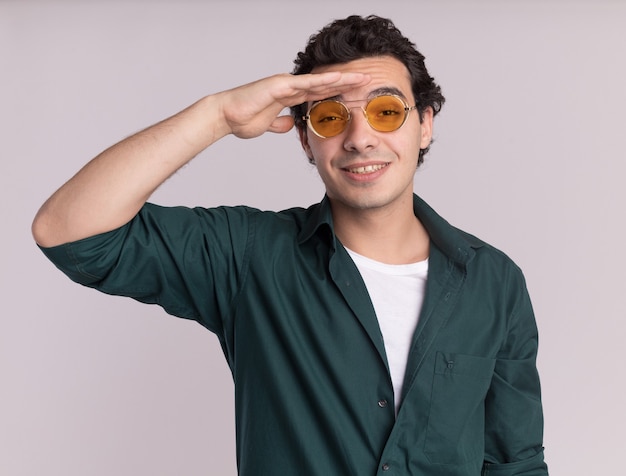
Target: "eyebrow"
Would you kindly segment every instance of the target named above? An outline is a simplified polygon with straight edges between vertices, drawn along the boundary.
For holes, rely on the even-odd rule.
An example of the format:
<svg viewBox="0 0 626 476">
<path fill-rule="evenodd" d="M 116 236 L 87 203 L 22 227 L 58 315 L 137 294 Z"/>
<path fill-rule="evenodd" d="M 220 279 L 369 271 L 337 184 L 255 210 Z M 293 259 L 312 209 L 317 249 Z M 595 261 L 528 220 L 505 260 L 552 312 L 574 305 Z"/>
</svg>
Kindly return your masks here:
<svg viewBox="0 0 626 476">
<path fill-rule="evenodd" d="M 396 95 L 402 97 L 402 98 L 406 99 L 403 93 L 398 89 L 394 87 L 383 87 L 375 89 L 368 94 L 368 99 L 381 95 L 387 95 L 385 94 Z"/>
<path fill-rule="evenodd" d="M 369 92 L 366 99 L 370 99 L 377 96 L 384 95 L 396 95 L 406 100 L 408 99 L 405 96 L 398 88 L 394 87 L 381 87 L 376 89 Z M 337 95 L 332 97 L 327 98 L 324 100 L 333 100 L 342 101 L 342 95 Z"/>
</svg>

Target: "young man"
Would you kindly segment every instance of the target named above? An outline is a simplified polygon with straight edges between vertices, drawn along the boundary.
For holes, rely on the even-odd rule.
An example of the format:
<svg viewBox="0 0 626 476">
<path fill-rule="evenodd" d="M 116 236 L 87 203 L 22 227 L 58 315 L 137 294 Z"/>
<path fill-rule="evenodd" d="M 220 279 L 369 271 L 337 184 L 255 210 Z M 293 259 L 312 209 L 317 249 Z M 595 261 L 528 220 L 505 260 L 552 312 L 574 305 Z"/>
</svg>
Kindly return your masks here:
<svg viewBox="0 0 626 476">
<path fill-rule="evenodd" d="M 424 66 L 423 57 L 390 21 L 376 17 L 348 17 L 323 28 L 297 57 L 295 75 L 279 75 L 206 97 L 176 115 L 121 142 L 96 157 L 44 204 L 33 223 L 34 237 L 47 256 L 73 280 L 106 292 L 160 305 L 169 313 L 197 321 L 218 336 L 235 380 L 238 467 L 241 475 L 508 475 L 547 476 L 542 447 L 542 412 L 536 367 L 537 331 L 522 273 L 506 256 L 474 237 L 453 228 L 413 193 L 413 176 L 431 142 L 433 119 L 445 100 Z M 317 168 L 327 190 L 323 201 L 308 208 L 272 213 L 239 206 L 210 209 L 165 208 L 146 203 L 152 192 L 168 177 L 209 145 L 230 133 L 242 138 L 291 130 L 295 121 L 306 156 Z M 284 107 L 292 107 L 293 117 L 276 117 Z"/>
</svg>

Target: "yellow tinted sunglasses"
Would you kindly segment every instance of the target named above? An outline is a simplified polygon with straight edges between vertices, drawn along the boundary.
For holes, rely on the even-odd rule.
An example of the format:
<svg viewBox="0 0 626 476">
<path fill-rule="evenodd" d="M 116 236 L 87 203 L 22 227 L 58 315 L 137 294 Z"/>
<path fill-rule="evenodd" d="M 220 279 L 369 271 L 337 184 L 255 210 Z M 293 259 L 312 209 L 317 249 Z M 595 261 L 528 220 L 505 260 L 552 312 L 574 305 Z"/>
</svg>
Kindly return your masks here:
<svg viewBox="0 0 626 476">
<path fill-rule="evenodd" d="M 365 107 L 359 107 L 363 112 L 368 124 L 375 130 L 381 132 L 391 132 L 399 129 L 405 123 L 410 111 L 414 110 L 417 106 L 410 107 L 402 97 L 395 95 L 388 94 L 376 96 L 368 100 Z M 335 136 L 343 132 L 352 118 L 351 109 L 342 102 L 334 99 L 328 99 L 313 103 L 306 114 L 302 119 L 306 121 L 311 131 L 321 138 L 327 138 Z"/>
</svg>

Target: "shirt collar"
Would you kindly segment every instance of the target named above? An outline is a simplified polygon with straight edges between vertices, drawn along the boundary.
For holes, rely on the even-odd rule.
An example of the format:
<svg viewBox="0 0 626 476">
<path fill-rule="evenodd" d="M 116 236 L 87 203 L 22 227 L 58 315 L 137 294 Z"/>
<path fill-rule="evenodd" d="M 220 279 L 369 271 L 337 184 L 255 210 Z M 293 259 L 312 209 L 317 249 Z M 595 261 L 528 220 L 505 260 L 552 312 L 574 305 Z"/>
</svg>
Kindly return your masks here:
<svg viewBox="0 0 626 476">
<path fill-rule="evenodd" d="M 414 213 L 427 230 L 431 240 L 444 254 L 457 263 L 465 265 L 473 258 L 476 249 L 481 247 L 485 244 L 475 237 L 455 228 L 433 210 L 426 202 L 414 194 L 413 201 Z M 311 207 L 298 236 L 298 242 L 301 244 L 309 240 L 312 236 L 325 230 L 326 234 L 331 240 L 333 250 L 336 249 L 336 244 L 330 202 L 326 194 L 321 202 Z"/>
<path fill-rule="evenodd" d="M 332 236 L 332 248 L 336 249 L 336 239 L 335 237 L 330 202 L 326 194 L 322 201 L 308 209 L 308 216 L 305 220 L 298 236 L 298 243 L 301 244 L 307 241 L 321 229 L 325 229 L 330 236 Z"/>
<path fill-rule="evenodd" d="M 475 256 L 475 249 L 482 247 L 485 244 L 477 238 L 454 227 L 432 209 L 426 202 L 416 195 L 414 195 L 414 213 L 426 228 L 431 240 L 447 257 L 460 264 L 465 265 Z"/>
</svg>

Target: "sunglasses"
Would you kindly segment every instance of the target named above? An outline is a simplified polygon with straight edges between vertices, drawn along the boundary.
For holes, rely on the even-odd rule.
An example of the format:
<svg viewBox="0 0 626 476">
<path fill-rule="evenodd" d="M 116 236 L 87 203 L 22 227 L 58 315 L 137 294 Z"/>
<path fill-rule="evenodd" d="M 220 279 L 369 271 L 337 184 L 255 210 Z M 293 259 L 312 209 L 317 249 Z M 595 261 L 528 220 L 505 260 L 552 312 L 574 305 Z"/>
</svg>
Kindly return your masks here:
<svg viewBox="0 0 626 476">
<path fill-rule="evenodd" d="M 417 108 L 417 106 L 409 107 L 405 100 L 396 95 L 387 94 L 374 97 L 367 101 L 366 107 L 359 107 L 363 112 L 368 123 L 374 130 L 381 132 L 391 132 L 399 129 L 406 122 L 409 112 Z M 328 99 L 313 103 L 309 109 L 307 115 L 302 117 L 313 133 L 322 138 L 328 138 L 338 135 L 345 130 L 352 118 L 351 109 L 342 102 L 334 99 Z"/>
</svg>

